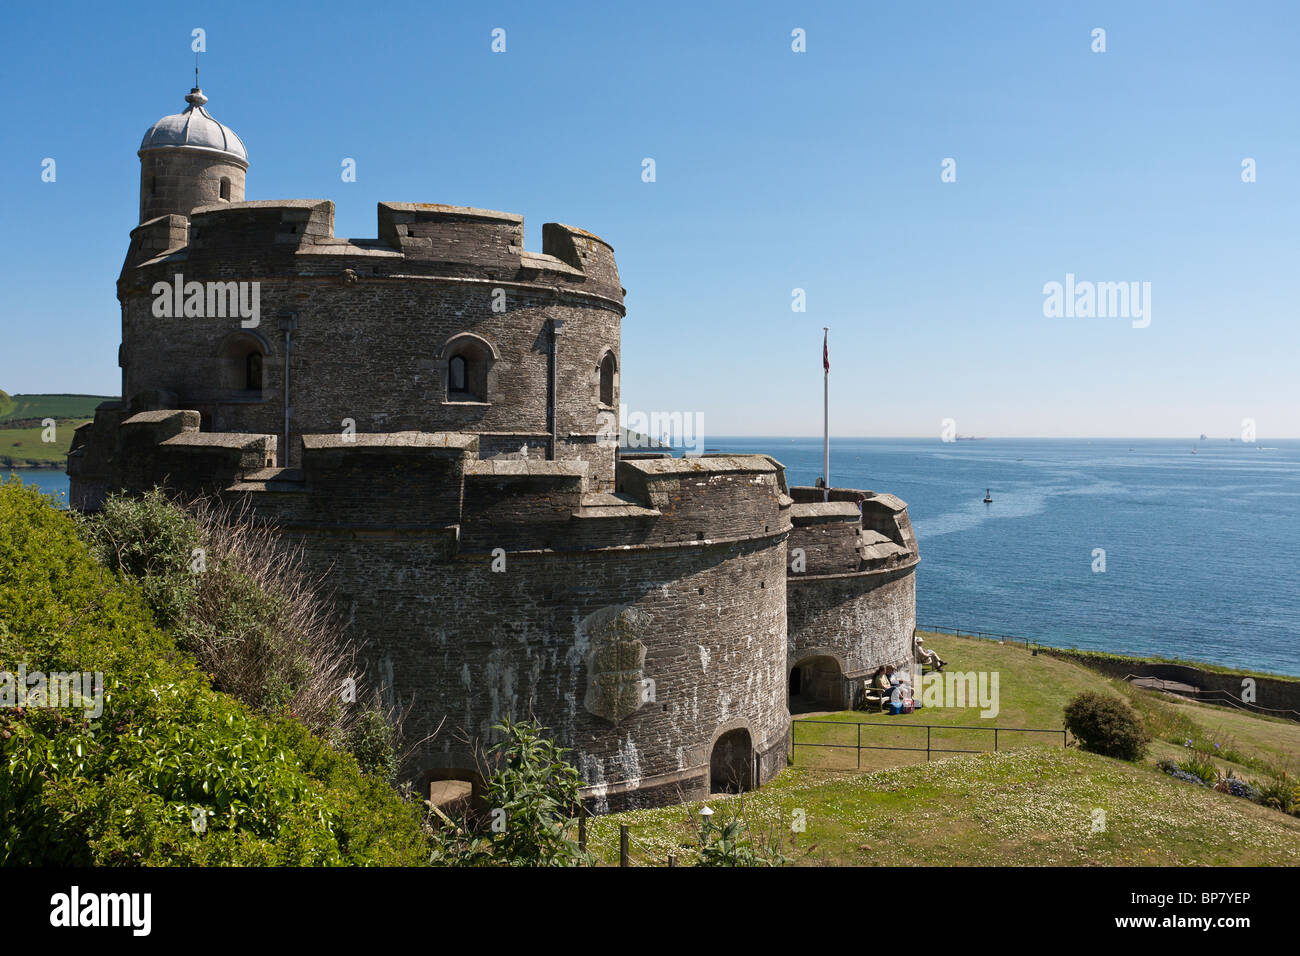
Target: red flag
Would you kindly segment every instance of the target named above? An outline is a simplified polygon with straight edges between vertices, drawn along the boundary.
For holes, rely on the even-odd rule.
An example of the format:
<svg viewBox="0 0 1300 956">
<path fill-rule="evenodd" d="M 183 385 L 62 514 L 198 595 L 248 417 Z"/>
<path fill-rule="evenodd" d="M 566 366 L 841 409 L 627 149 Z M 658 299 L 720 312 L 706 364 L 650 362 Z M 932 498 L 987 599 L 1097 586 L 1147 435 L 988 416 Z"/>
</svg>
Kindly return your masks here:
<svg viewBox="0 0 1300 956">
<path fill-rule="evenodd" d="M 827 374 L 829 371 L 829 363 L 828 342 L 827 337 L 829 332 L 824 332 L 824 344 L 823 357 L 824 369 Z"/>
</svg>

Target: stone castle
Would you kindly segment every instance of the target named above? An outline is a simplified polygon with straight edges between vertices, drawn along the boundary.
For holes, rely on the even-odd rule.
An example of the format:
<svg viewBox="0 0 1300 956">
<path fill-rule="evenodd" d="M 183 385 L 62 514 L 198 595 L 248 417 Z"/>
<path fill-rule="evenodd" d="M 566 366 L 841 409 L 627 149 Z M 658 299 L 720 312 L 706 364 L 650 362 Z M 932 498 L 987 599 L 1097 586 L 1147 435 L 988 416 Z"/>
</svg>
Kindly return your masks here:
<svg viewBox="0 0 1300 956">
<path fill-rule="evenodd" d="M 877 665 L 913 668 L 915 538 L 902 500 L 868 491 L 787 486 L 783 465 L 768 456 L 631 453 L 617 441 L 624 294 L 611 245 L 581 228 L 547 222 L 540 253 L 525 250 L 522 217 L 483 209 L 419 203 L 379 203 L 376 239 L 336 238 L 328 200 L 244 201 L 248 156 L 240 137 L 212 118 L 197 87 L 183 112 L 157 121 L 141 143 L 140 215 L 120 275 L 122 400 L 103 404 L 75 437 L 68 461 L 73 507 L 93 511 L 112 491 L 139 492 L 160 484 L 179 494 L 214 494 L 273 524 L 327 577 L 351 634 L 361 642 L 368 672 L 408 714 L 407 731 L 423 743 L 403 771 L 425 794 L 480 788 L 479 755 L 503 715 L 536 716 L 571 753 L 596 811 L 677 802 L 761 785 L 786 766 L 792 696 L 832 710 L 853 705 Z"/>
</svg>

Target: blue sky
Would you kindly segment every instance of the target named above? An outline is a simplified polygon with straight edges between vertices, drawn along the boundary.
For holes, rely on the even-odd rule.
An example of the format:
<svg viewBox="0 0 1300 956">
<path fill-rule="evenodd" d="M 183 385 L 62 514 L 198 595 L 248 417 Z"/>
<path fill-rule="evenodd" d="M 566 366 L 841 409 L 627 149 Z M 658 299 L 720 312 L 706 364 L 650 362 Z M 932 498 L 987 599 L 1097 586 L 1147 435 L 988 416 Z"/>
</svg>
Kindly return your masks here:
<svg viewBox="0 0 1300 956">
<path fill-rule="evenodd" d="M 248 199 L 334 199 L 338 235 L 374 236 L 377 201 L 445 202 L 523 213 L 528 248 L 539 249 L 545 220 L 585 227 L 613 243 L 628 296 L 623 333 L 623 399 L 632 409 L 701 412 L 708 435 L 821 434 L 821 327 L 831 327 L 832 434 L 937 436 L 946 417 L 964 434 L 999 436 L 1235 436 L 1251 417 L 1261 438 L 1300 437 L 1300 242 L 1300 60 L 1294 51 L 1300 8 L 1285 3 L 695 4 L 7 3 L 0 32 L 0 210 L 0 389 L 116 393 L 119 320 L 113 285 L 138 213 L 138 140 L 158 116 L 181 111 L 192 77 L 191 29 L 207 30 L 200 77 L 213 115 L 237 131 L 249 147 Z M 1043 286 L 1070 273 L 1082 280 L 1151 282 L 1151 325 L 1135 329 L 1127 318 L 1045 318 Z M 342 158 L 357 159 L 357 183 L 340 181 Z M 57 182 L 41 182 L 43 158 L 57 160 Z M 807 53 L 791 51 L 792 29 L 806 30 Z M 495 27 L 506 29 L 506 53 L 490 52 Z M 941 183 L 941 162 L 955 159 L 957 182 Z M 792 312 L 792 289 L 806 290 L 807 312 Z M 1257 182 L 1242 183 L 1241 162 L 1255 159 Z M 1091 52 L 1095 27 L 1106 29 L 1106 53 Z M 656 160 L 656 182 L 641 181 L 643 158 Z"/>
</svg>

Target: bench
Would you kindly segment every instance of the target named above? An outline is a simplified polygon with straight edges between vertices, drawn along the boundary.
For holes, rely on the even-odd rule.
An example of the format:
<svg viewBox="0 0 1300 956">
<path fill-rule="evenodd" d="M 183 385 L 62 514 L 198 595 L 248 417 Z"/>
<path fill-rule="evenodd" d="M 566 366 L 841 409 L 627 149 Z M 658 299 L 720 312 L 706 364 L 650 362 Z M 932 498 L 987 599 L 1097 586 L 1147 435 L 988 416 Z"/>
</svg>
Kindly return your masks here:
<svg viewBox="0 0 1300 956">
<path fill-rule="evenodd" d="M 880 693 L 878 689 L 874 689 L 868 688 L 867 693 L 864 695 L 862 709 L 867 710 L 874 706 L 878 708 L 880 712 L 884 712 L 888 708 L 891 698 L 891 693 Z"/>
</svg>

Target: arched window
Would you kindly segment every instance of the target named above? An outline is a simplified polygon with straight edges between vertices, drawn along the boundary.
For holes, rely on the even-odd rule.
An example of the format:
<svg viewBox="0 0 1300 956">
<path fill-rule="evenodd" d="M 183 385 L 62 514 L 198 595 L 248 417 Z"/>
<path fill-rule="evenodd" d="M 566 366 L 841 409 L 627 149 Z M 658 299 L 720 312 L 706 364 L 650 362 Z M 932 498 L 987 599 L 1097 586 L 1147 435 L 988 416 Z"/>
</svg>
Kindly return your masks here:
<svg viewBox="0 0 1300 956">
<path fill-rule="evenodd" d="M 222 340 L 217 358 L 217 387 L 228 393 L 241 393 L 229 397 L 245 400 L 261 398 L 265 385 L 265 359 L 269 352 L 268 343 L 259 335 L 249 331 L 240 331 L 229 335 Z"/>
<path fill-rule="evenodd" d="M 221 200 L 228 201 L 230 200 L 230 182 L 229 178 L 223 177 L 220 181 L 219 194 Z"/>
<path fill-rule="evenodd" d="M 263 357 L 260 352 L 252 351 L 245 358 L 245 379 L 244 386 L 246 390 L 259 391 L 263 388 Z"/>
<path fill-rule="evenodd" d="M 613 352 L 607 352 L 598 367 L 599 377 L 599 402 L 603 405 L 610 406 L 614 405 L 615 387 L 616 361 Z"/>
<path fill-rule="evenodd" d="M 491 367 L 500 356 L 490 342 L 476 334 L 466 332 L 454 336 L 444 345 L 440 358 L 447 364 L 443 365 L 446 387 L 446 401 L 452 403 L 488 403 Z"/>
<path fill-rule="evenodd" d="M 151 177 L 150 182 L 150 196 L 156 196 L 157 192 L 157 179 L 156 175 Z"/>
<path fill-rule="evenodd" d="M 450 394 L 467 394 L 468 370 L 468 363 L 466 357 L 462 355 L 457 355 L 450 358 L 449 367 L 448 390 Z"/>
</svg>

